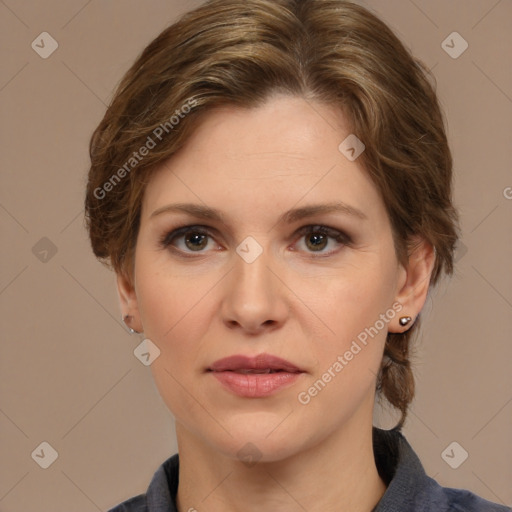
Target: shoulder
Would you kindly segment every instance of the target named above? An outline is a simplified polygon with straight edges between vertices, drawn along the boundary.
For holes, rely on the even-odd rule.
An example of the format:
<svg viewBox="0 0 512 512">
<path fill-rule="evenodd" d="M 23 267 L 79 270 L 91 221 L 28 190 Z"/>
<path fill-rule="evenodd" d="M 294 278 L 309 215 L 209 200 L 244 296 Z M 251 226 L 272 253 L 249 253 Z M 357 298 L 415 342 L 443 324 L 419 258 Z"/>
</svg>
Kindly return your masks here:
<svg viewBox="0 0 512 512">
<path fill-rule="evenodd" d="M 444 487 L 430 477 L 426 477 L 423 485 L 419 486 L 422 490 L 421 502 L 424 508 L 417 508 L 423 512 L 512 512 L 512 508 L 494 503 L 486 500 L 465 489 L 460 489 Z"/>
<path fill-rule="evenodd" d="M 108 512 L 148 512 L 147 503 L 145 494 L 141 494 L 130 499 L 108 510 Z"/>
<path fill-rule="evenodd" d="M 157 470 L 154 475 L 145 494 L 141 494 L 121 503 L 107 512 L 176 512 L 176 498 L 179 475 L 179 458 L 177 453 L 164 462 Z"/>
<path fill-rule="evenodd" d="M 495 504 L 481 498 L 467 490 L 444 487 L 426 474 L 418 457 L 401 432 L 395 429 L 388 431 L 374 429 L 374 451 L 377 467 L 381 476 L 388 486 L 386 491 L 374 512 L 394 512 L 398 510 L 406 510 L 410 512 L 512 512 L 512 508 L 502 505 Z"/>
<path fill-rule="evenodd" d="M 494 503 L 488 501 L 478 496 L 467 490 L 461 489 L 448 488 L 440 487 L 448 505 L 447 511 L 452 512 L 511 512 L 512 508 Z"/>
</svg>

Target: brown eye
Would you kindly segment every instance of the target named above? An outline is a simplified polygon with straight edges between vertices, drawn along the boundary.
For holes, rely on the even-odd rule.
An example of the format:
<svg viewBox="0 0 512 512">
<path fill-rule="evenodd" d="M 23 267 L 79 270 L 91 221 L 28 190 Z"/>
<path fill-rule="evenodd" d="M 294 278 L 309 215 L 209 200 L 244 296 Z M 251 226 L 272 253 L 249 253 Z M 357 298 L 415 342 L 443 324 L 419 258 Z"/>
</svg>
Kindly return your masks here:
<svg viewBox="0 0 512 512">
<path fill-rule="evenodd" d="M 208 235 L 203 234 L 201 233 L 191 232 L 185 236 L 185 243 L 188 249 L 195 251 L 199 251 L 203 249 L 207 246 L 208 242 Z"/>
<path fill-rule="evenodd" d="M 307 235 L 305 240 L 307 248 L 313 251 L 320 251 L 324 249 L 327 245 L 328 241 L 328 237 L 324 234 L 320 233 L 312 233 Z"/>
<path fill-rule="evenodd" d="M 163 236 L 159 243 L 162 248 L 172 248 L 177 250 L 182 253 L 203 252 L 205 253 L 213 248 L 212 242 L 214 242 L 214 239 L 207 229 L 201 226 L 184 226 L 168 233 Z"/>
<path fill-rule="evenodd" d="M 306 252 L 315 257 L 324 257 L 337 254 L 341 248 L 352 245 L 352 237 L 343 232 L 325 225 L 309 225 L 301 228 L 295 233 L 301 237 L 296 244 L 296 249 Z"/>
</svg>

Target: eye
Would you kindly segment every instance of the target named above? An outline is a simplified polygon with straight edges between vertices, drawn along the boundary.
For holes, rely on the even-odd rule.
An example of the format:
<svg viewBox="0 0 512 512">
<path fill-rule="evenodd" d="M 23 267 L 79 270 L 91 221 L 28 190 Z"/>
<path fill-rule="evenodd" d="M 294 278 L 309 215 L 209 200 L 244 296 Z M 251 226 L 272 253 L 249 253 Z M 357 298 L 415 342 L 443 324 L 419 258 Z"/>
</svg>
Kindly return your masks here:
<svg viewBox="0 0 512 512">
<path fill-rule="evenodd" d="M 346 246 L 351 244 L 351 237 L 340 231 L 326 226 L 320 225 L 310 226 L 305 226 L 297 232 L 301 237 L 298 244 L 300 250 L 304 250 L 311 253 L 319 253 L 322 255 L 330 255 L 337 251 L 337 247 L 342 246 Z M 327 248 L 331 248 L 331 250 L 324 250 Z"/>
<path fill-rule="evenodd" d="M 212 245 L 213 238 L 207 229 L 202 226 L 184 226 L 167 233 L 160 241 L 160 247 L 167 248 L 171 247 L 183 253 L 199 252 L 203 252 Z"/>
<path fill-rule="evenodd" d="M 300 250 L 309 253 L 315 253 L 319 256 L 328 256 L 338 251 L 340 247 L 351 245 L 352 240 L 348 235 L 336 229 L 321 225 L 308 225 L 299 229 L 296 233 L 300 238 L 294 245 L 294 249 Z M 220 247 L 216 242 L 208 227 L 197 225 L 190 225 L 178 228 L 167 233 L 160 240 L 159 245 L 163 248 L 169 248 L 182 255 L 189 255 L 203 253 Z"/>
</svg>

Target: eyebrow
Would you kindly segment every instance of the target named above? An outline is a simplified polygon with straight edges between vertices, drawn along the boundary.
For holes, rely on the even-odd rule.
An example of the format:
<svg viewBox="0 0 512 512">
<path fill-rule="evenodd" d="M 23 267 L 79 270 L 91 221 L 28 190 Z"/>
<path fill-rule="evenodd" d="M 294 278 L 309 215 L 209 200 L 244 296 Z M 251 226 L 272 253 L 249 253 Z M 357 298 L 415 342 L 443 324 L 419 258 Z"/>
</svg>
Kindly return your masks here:
<svg viewBox="0 0 512 512">
<path fill-rule="evenodd" d="M 360 210 L 354 207 L 341 202 L 328 203 L 315 204 L 289 210 L 280 216 L 277 223 L 283 223 L 290 224 L 308 217 L 323 214 L 337 213 L 358 218 L 365 221 L 368 217 Z M 177 203 L 164 206 L 153 211 L 150 218 L 166 213 L 185 213 L 198 218 L 216 221 L 224 223 L 225 215 L 219 210 L 199 204 L 189 203 Z"/>
</svg>

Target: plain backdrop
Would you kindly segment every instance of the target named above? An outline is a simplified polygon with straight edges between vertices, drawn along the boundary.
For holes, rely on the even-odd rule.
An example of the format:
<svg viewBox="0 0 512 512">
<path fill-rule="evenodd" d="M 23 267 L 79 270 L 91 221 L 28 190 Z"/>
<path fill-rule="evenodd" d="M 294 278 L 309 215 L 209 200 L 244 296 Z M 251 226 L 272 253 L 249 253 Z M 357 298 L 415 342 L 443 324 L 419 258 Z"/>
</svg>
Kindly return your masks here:
<svg viewBox="0 0 512 512">
<path fill-rule="evenodd" d="M 2 322 L 0 410 L 0 512 L 85 512 L 106 509 L 146 489 L 156 468 L 176 450 L 173 420 L 155 389 L 150 372 L 132 353 L 143 338 L 129 335 L 120 323 L 114 276 L 93 258 L 83 223 L 83 201 L 90 135 L 102 117 L 117 82 L 143 48 L 181 13 L 201 3 L 193 0 L 67 0 L 5 0 L 0 2 L 1 66 L 0 86 L 2 179 L 0 193 L 0 224 L 2 235 L 2 261 L 0 279 Z M 512 334 L 512 144 L 512 74 L 510 65 L 512 4 L 509 0 L 377 0 L 364 2 L 390 24 L 405 44 L 433 70 L 448 123 L 448 131 L 455 162 L 455 201 L 461 212 L 463 237 L 457 253 L 457 273 L 432 294 L 425 307 L 422 333 L 416 344 L 417 396 L 404 432 L 421 458 L 428 473 L 445 486 L 465 487 L 497 503 L 512 504 L 512 388 L 511 384 Z M 455 470 L 442 457 L 446 449 L 459 459 L 467 452 L 468 458 Z M 376 409 L 375 425 L 391 426 L 393 417 Z M 41 448 L 49 458 L 55 449 L 58 458 L 46 469 L 41 468 Z M 41 58 L 54 44 L 59 46 L 48 58 Z M 456 58 L 452 57 L 465 46 L 469 47 Z"/>
</svg>

